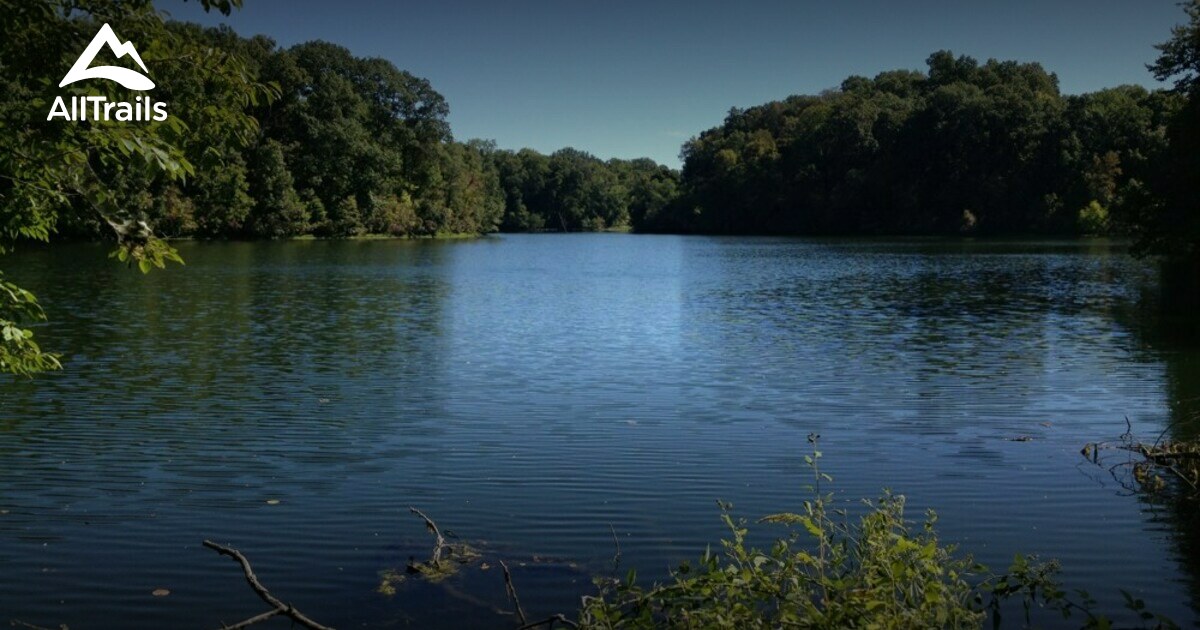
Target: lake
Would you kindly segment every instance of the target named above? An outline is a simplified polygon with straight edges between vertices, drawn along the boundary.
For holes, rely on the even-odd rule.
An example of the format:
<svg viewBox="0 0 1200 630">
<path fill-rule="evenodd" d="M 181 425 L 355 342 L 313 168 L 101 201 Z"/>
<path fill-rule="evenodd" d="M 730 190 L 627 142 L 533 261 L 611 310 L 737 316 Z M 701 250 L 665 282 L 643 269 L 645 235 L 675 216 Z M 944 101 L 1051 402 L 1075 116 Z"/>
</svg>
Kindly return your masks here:
<svg viewBox="0 0 1200 630">
<path fill-rule="evenodd" d="M 1169 425 L 1182 432 L 1200 394 L 1200 351 L 1163 333 L 1143 303 L 1158 283 L 1155 268 L 1106 241 L 845 240 L 573 234 L 497 236 L 465 241 L 318 241 L 178 244 L 188 265 L 144 276 L 108 259 L 104 246 L 68 245 L 21 251 L 2 259 L 7 278 L 37 293 L 52 319 L 37 332 L 43 347 L 63 352 L 67 370 L 30 381 L 0 380 L 0 618 L 70 628 L 215 627 L 265 611 L 233 562 L 199 545 L 206 537 L 243 550 L 267 588 L 320 622 L 341 627 L 513 627 L 499 571 L 473 571 L 441 586 L 409 580 L 391 597 L 376 592 L 381 572 L 429 554 L 433 539 L 408 509 L 416 505 L 454 535 L 509 563 L 529 617 L 572 611 L 594 575 L 610 573 L 617 534 L 622 566 L 654 578 L 723 536 L 716 500 L 751 518 L 797 507 L 807 495 L 806 436 L 818 432 L 833 491 L 849 502 L 890 489 L 907 496 L 912 516 L 935 507 L 942 536 L 999 570 L 1019 551 L 1061 559 L 1066 586 L 1086 589 L 1116 612 L 1122 587 L 1186 626 L 1199 620 L 1200 522 L 1186 508 L 1131 495 L 1080 455 L 1082 445 L 1132 430 L 1151 439 Z"/>
</svg>

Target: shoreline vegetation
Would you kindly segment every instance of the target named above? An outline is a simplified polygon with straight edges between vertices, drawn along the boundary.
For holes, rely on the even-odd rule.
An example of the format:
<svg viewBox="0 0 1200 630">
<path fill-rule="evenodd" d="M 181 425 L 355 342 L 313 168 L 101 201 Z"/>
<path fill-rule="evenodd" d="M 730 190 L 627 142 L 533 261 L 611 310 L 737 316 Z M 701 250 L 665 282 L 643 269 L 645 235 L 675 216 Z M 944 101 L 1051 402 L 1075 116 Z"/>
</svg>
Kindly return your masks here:
<svg viewBox="0 0 1200 630">
<path fill-rule="evenodd" d="M 1050 621 L 1089 630 L 1124 628 L 1171 630 L 1180 628 L 1173 620 L 1152 612 L 1145 601 L 1121 589 L 1124 613 L 1113 618 L 1090 592 L 1066 589 L 1057 579 L 1060 563 L 1017 554 L 1005 572 L 995 573 L 952 544 L 944 544 L 937 535 L 937 514 L 929 509 L 918 522 L 905 515 L 905 496 L 885 490 L 879 499 L 846 502 L 827 489 L 835 480 L 820 468 L 819 435 L 809 434 L 810 453 L 802 458 L 811 475 L 801 511 L 770 514 L 751 522 L 734 516 L 732 503 L 716 501 L 729 536 L 708 547 L 695 564 L 685 560 L 664 579 L 647 586 L 632 569 L 621 576 L 621 544 L 614 528 L 612 569 L 592 578 L 595 594 L 582 596 L 579 610 L 529 620 L 506 561 L 479 551 L 466 542 L 449 543 L 438 524 L 420 509 L 410 508 L 435 540 L 428 561 L 409 560 L 405 567 L 380 570 L 379 595 L 391 598 L 411 579 L 439 584 L 464 571 L 488 571 L 489 560 L 499 565 L 511 611 L 494 610 L 511 617 L 517 630 L 562 627 L 595 630 L 677 628 L 953 628 L 1005 627 L 1005 619 L 1014 618 L 1020 627 L 1034 627 Z M 1137 440 L 1126 418 L 1126 431 L 1113 442 L 1087 443 L 1080 452 L 1084 460 L 1106 470 L 1123 488 L 1151 499 L 1198 500 L 1200 444 L 1193 440 L 1164 440 L 1166 430 L 1152 444 Z M 274 610 L 247 621 L 283 615 L 308 628 L 327 629 L 266 592 L 253 576 L 248 560 L 239 552 L 205 540 L 204 546 L 239 560 L 251 586 Z M 751 526 L 780 526 L 785 532 L 762 549 L 748 543 Z M 1111 451 L 1135 452 L 1141 460 L 1105 457 Z"/>
<path fill-rule="evenodd" d="M 1000 628 L 1014 622 L 1021 627 L 1036 627 L 1049 622 L 1089 630 L 1117 629 L 1175 630 L 1181 627 L 1169 618 L 1152 612 L 1147 602 L 1121 589 L 1124 612 L 1116 616 L 1085 590 L 1067 591 L 1057 578 L 1060 563 L 1017 554 L 1006 570 L 998 573 L 976 562 L 970 554 L 938 538 L 936 513 L 929 509 L 919 521 L 906 516 L 904 495 L 885 490 L 878 499 L 847 502 L 827 489 L 835 480 L 820 469 L 819 435 L 809 434 L 810 453 L 803 458 L 811 476 L 800 511 L 769 514 L 750 522 L 734 515 L 732 503 L 716 501 L 727 536 L 705 550 L 696 562 L 683 561 L 665 579 L 646 585 L 633 568 L 621 575 L 622 546 L 614 528 L 612 566 L 591 579 L 595 593 L 581 596 L 578 610 L 529 618 L 507 561 L 523 567 L 524 561 L 477 549 L 456 535 L 452 543 L 435 520 L 416 507 L 409 508 L 435 542 L 426 561 L 410 556 L 404 567 L 379 570 L 378 596 L 390 599 L 417 580 L 458 593 L 452 582 L 463 573 L 493 571 L 503 582 L 509 610 L 467 593 L 457 595 L 472 605 L 491 609 L 507 626 L 521 630 L 561 627 L 594 630 L 677 628 L 897 628 Z M 1086 444 L 1080 455 L 1095 465 L 1108 466 L 1102 453 L 1112 449 L 1137 451 L 1147 458 L 1141 462 L 1120 462 L 1108 470 L 1128 489 L 1149 495 L 1171 492 L 1194 501 L 1196 494 L 1195 442 L 1148 446 L 1137 441 L 1127 429 L 1118 446 L 1106 442 Z M 205 539 L 201 545 L 237 562 L 249 587 L 270 609 L 222 628 L 246 628 L 281 617 L 311 630 L 332 630 L 302 611 L 302 604 L 283 601 L 259 580 L 248 557 L 237 548 Z M 782 530 L 767 547 L 758 548 L 749 542 L 752 526 Z M 1190 477 L 1177 477 L 1179 460 L 1188 460 Z M 50 629 L 14 618 L 11 625 L 42 630 Z M 156 589 L 155 597 L 170 595 L 168 589 Z M 535 611 L 543 606 L 526 600 Z"/>
</svg>

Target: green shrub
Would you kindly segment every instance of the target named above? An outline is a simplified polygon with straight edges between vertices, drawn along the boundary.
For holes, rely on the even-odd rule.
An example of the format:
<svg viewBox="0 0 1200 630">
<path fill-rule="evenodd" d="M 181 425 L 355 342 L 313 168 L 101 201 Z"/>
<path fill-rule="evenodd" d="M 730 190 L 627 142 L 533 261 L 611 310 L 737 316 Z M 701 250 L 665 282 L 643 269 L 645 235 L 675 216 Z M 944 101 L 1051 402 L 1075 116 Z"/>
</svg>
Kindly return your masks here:
<svg viewBox="0 0 1200 630">
<path fill-rule="evenodd" d="M 1089 204 L 1085 206 L 1079 211 L 1078 222 L 1080 230 L 1085 234 L 1094 235 L 1104 234 L 1108 232 L 1110 223 L 1108 209 L 1096 200 L 1092 200 Z"/>
<path fill-rule="evenodd" d="M 919 526 L 906 519 L 904 496 L 887 493 L 878 501 L 866 502 L 866 512 L 853 522 L 843 510 L 832 509 L 833 494 L 822 494 L 820 484 L 833 479 L 820 471 L 816 436 L 810 436 L 814 454 L 805 458 L 814 475 L 813 496 L 798 513 L 779 513 L 760 518 L 758 523 L 781 525 L 788 530 L 766 551 L 747 546 L 748 524 L 730 515 L 731 505 L 720 503 L 729 538 L 722 541 L 723 553 L 705 552 L 696 566 L 682 564 L 666 582 L 643 588 L 632 570 L 624 580 L 597 580 L 600 594 L 584 598 L 577 626 L 589 629 L 710 628 L 981 628 L 990 615 L 994 627 L 999 627 L 1007 600 L 1019 599 L 1025 628 L 1030 626 L 1036 608 L 1067 618 L 1078 615 L 1084 628 L 1112 628 L 1110 620 L 1092 612 L 1095 602 L 1083 591 L 1070 596 L 1053 580 L 1059 565 L 1018 555 L 1007 573 L 998 576 L 938 539 L 935 529 L 936 515 L 930 510 Z M 1127 607 L 1149 628 L 1175 628 L 1174 623 L 1146 611 L 1144 603 L 1125 593 Z"/>
</svg>

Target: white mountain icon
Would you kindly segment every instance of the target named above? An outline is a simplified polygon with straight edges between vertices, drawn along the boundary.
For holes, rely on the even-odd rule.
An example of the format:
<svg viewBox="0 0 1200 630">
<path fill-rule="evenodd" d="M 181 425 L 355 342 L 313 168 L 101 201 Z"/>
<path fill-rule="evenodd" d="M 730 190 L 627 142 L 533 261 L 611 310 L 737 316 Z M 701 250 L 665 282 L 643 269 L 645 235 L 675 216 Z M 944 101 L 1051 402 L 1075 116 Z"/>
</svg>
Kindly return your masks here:
<svg viewBox="0 0 1200 630">
<path fill-rule="evenodd" d="M 149 90 L 155 87 L 154 82 L 146 76 L 131 69 L 115 66 L 105 66 L 89 67 L 102 46 L 107 45 L 118 59 L 128 54 L 144 71 L 148 71 L 132 42 L 121 42 L 109 25 L 105 23 L 60 83 L 59 88 L 84 79 L 100 78 L 112 80 L 129 89 L 141 91 Z"/>
</svg>

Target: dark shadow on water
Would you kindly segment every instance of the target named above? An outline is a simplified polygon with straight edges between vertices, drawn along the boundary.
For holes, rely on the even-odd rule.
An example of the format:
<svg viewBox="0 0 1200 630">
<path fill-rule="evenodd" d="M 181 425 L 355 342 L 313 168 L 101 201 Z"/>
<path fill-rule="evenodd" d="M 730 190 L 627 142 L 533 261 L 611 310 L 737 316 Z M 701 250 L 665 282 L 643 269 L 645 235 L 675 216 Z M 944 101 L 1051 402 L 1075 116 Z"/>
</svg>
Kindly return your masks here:
<svg viewBox="0 0 1200 630">
<path fill-rule="evenodd" d="M 1196 291 L 1198 278 L 1176 265 L 1164 264 L 1158 283 L 1145 287 L 1140 300 L 1120 310 L 1115 314 L 1118 321 L 1132 330 L 1143 349 L 1153 354 L 1163 365 L 1169 415 L 1162 439 L 1193 441 L 1200 439 L 1200 291 Z M 1200 611 L 1200 498 L 1187 496 L 1181 492 L 1173 492 L 1157 497 L 1141 497 L 1148 510 L 1171 528 L 1180 562 L 1189 575 L 1189 586 L 1192 608 Z M 1155 440 L 1160 436 L 1138 436 L 1144 440 Z"/>
</svg>

